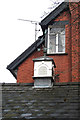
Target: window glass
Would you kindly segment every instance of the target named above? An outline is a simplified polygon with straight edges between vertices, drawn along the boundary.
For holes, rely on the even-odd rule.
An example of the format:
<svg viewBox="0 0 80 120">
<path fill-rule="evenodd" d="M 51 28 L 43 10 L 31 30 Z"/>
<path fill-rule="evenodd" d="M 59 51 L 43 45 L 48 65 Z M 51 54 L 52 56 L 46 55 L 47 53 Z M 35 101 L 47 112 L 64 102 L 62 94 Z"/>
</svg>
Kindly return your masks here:
<svg viewBox="0 0 80 120">
<path fill-rule="evenodd" d="M 58 43 L 59 43 L 58 47 L 58 51 L 61 52 L 65 52 L 65 30 L 61 31 L 59 34 Z"/>
<path fill-rule="evenodd" d="M 52 35 L 50 35 L 50 39 L 49 43 L 50 49 L 50 53 L 56 52 L 56 34 Z"/>
<path fill-rule="evenodd" d="M 63 27 L 53 27 L 50 26 L 49 30 L 48 28 L 48 52 L 49 54 L 56 53 L 60 53 L 65 52 L 65 28 Z"/>
</svg>

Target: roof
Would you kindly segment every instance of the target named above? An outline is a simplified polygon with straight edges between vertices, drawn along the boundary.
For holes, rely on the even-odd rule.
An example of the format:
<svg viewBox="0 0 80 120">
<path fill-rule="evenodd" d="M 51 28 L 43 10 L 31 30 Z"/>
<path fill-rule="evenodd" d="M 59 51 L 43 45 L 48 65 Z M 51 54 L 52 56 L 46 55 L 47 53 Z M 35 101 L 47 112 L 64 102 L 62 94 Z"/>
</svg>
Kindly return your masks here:
<svg viewBox="0 0 80 120">
<path fill-rule="evenodd" d="M 19 84 L 13 83 L 15 84 L 10 83 L 6 83 L 2 85 L 2 115 L 3 119 L 1 120 L 20 120 L 18 119 L 27 120 L 55 120 L 59 119 L 60 120 L 64 120 L 66 117 L 66 120 L 75 120 L 80 118 L 80 114 L 79 113 L 80 109 L 79 105 L 80 107 L 79 91 L 80 83 L 76 83 L 70 82 L 72 83 L 68 82 L 70 83 L 54 83 L 54 86 L 51 88 L 46 88 L 36 89 L 32 87 L 34 86 L 27 86 L 27 84 Z"/>
<path fill-rule="evenodd" d="M 53 61 L 53 58 L 51 58 L 47 56 L 42 56 L 38 58 L 34 58 L 33 61 L 43 61 L 41 60 L 46 61 Z"/>
<path fill-rule="evenodd" d="M 59 6 L 54 9 L 51 13 L 42 20 L 40 24 L 42 28 L 43 29 L 45 29 L 50 23 L 51 25 L 51 21 L 52 23 L 54 19 L 64 10 L 68 9 L 69 7 L 69 2 L 62 2 Z"/>
<path fill-rule="evenodd" d="M 37 39 L 39 40 L 37 40 L 27 49 L 19 56 L 11 63 L 7 66 L 7 69 L 11 71 L 12 70 L 16 69 L 26 58 L 40 46 L 44 41 L 43 36 L 41 36 Z"/>
</svg>

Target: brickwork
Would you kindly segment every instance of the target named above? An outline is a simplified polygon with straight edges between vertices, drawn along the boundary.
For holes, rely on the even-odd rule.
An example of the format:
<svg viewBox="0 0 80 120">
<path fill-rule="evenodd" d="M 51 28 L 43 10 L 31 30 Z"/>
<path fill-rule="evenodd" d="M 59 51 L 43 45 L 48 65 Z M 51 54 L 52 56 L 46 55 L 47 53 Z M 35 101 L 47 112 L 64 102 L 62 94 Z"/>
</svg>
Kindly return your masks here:
<svg viewBox="0 0 80 120">
<path fill-rule="evenodd" d="M 33 63 L 33 58 L 35 58 L 39 57 L 43 55 L 43 51 L 37 52 L 39 51 L 35 51 L 34 53 L 27 58 L 27 60 L 26 60 L 19 66 L 18 70 L 17 79 L 17 83 L 32 83 L 35 81 L 32 79 L 34 66 Z"/>
<path fill-rule="evenodd" d="M 65 26 L 65 31 L 66 35 L 65 40 L 65 49 L 66 47 L 65 53 L 66 53 L 68 54 L 64 54 L 48 55 L 54 59 L 56 65 L 55 74 L 56 75 L 55 80 L 57 82 L 76 82 L 80 81 L 80 51 L 79 53 L 80 49 L 80 41 L 79 36 L 80 26 L 79 22 L 80 22 L 79 14 L 80 14 L 79 10 L 80 8 L 80 3 L 75 3 L 71 2 L 73 3 L 69 3 L 69 10 L 65 10 L 64 12 L 60 13 L 60 14 L 57 18 L 56 17 L 54 21 L 67 21 L 70 23 L 66 25 Z M 39 57 L 43 55 L 43 51 L 37 52 L 39 51 L 36 51 L 33 53 L 20 65 L 18 69 L 17 82 L 24 83 L 32 83 L 34 82 L 32 78 L 33 74 L 33 63 L 32 59 L 35 58 Z"/>
<path fill-rule="evenodd" d="M 70 42 L 70 14 L 68 10 L 66 11 L 65 11 L 58 16 L 55 20 L 56 21 L 68 21 L 69 23 L 68 25 L 65 25 L 65 34 L 66 32 L 65 41 L 65 46 L 66 50 L 65 48 L 65 53 L 68 53 L 64 55 L 53 55 L 49 57 L 52 57 L 54 60 L 56 65 L 55 74 L 58 75 L 56 74 L 60 75 L 55 77 L 57 78 L 56 79 L 55 78 L 56 82 L 70 82 L 71 80 L 71 75 L 70 71 L 71 67 L 71 48 L 70 50 L 71 46 L 71 42 L 70 44 L 71 40 Z"/>
</svg>

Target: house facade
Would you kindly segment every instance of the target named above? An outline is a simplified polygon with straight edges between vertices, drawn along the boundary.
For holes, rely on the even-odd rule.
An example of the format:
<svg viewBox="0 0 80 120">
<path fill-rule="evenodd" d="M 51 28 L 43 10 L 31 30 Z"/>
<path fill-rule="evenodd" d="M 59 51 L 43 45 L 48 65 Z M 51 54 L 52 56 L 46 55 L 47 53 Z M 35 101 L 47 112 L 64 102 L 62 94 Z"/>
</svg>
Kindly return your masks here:
<svg viewBox="0 0 80 120">
<path fill-rule="evenodd" d="M 34 82 L 33 78 L 32 77 L 34 73 L 34 66 L 33 59 L 38 57 L 43 56 L 43 50 L 44 46 L 46 50 L 46 55 L 54 60 L 56 67 L 54 72 L 55 82 L 80 82 L 80 40 L 79 36 L 80 30 L 80 2 L 63 2 L 56 8 L 47 16 L 42 20 L 40 24 L 43 32 L 43 35 L 39 37 L 37 41 L 36 41 L 27 49 L 18 57 L 10 64 L 7 67 L 7 68 L 13 75 L 17 80 L 17 83 L 22 83 L 33 84 Z M 39 50 L 40 48 L 40 52 Z"/>
</svg>

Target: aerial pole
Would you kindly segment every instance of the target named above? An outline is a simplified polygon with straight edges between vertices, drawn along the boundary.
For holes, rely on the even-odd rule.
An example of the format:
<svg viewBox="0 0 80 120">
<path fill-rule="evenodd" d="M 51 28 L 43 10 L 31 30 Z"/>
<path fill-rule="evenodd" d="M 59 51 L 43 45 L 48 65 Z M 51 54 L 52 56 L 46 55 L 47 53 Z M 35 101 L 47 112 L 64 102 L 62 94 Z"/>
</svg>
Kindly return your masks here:
<svg viewBox="0 0 80 120">
<path fill-rule="evenodd" d="M 40 23 L 37 21 L 28 20 L 22 19 L 18 19 L 18 20 L 30 22 L 35 25 L 35 42 L 37 38 L 37 32 L 41 30 L 37 30 L 37 25 Z"/>
</svg>

